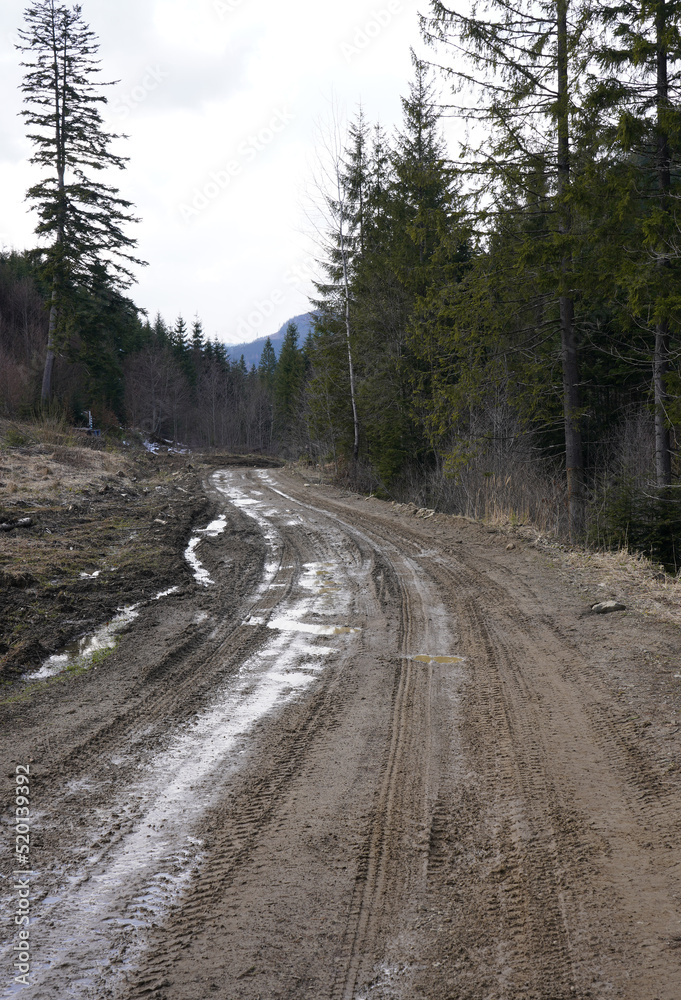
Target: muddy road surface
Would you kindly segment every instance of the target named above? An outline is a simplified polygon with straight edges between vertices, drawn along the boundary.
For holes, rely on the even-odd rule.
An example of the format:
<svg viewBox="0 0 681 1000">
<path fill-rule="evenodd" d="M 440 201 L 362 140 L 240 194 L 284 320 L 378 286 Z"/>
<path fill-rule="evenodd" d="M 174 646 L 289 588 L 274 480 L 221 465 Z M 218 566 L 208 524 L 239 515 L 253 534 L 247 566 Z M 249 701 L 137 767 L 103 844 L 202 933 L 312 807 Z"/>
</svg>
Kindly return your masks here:
<svg viewBox="0 0 681 1000">
<path fill-rule="evenodd" d="M 33 684 L 30 696 L 1 705 L 5 816 L 13 820 L 15 768 L 30 770 L 30 969 L 26 985 L 15 982 L 16 914 L 21 907 L 11 825 L 2 862 L 4 988 L 8 997 L 183 1000 L 418 1000 L 607 1000 L 677 1000 L 681 993 L 681 793 L 678 716 L 681 667 L 679 629 L 630 610 L 606 616 L 584 614 L 591 597 L 570 587 L 549 564 L 546 555 L 456 518 L 410 518 L 404 510 L 305 482 L 282 470 L 228 469 L 207 477 L 206 504 L 184 552 L 194 581 L 140 604 L 113 654 L 59 683 Z"/>
</svg>

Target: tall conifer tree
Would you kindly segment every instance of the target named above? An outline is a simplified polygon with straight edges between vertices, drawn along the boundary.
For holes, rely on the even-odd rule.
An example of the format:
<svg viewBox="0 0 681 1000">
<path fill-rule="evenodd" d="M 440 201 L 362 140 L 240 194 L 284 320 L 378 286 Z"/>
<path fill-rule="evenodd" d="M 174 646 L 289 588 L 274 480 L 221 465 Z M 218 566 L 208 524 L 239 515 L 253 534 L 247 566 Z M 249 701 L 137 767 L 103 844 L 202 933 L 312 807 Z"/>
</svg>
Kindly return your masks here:
<svg viewBox="0 0 681 1000">
<path fill-rule="evenodd" d="M 47 246 L 36 253 L 44 277 L 52 289 L 48 342 L 41 396 L 44 402 L 51 396 L 53 364 L 68 312 L 74 308 L 77 289 L 88 288 L 103 277 L 115 288 L 129 287 L 133 279 L 131 265 L 140 263 L 131 252 L 137 242 L 125 234 L 123 225 L 132 220 L 131 203 L 121 198 L 116 188 L 95 178 L 105 168 L 123 169 L 127 159 L 111 152 L 110 145 L 118 136 L 105 130 L 100 108 L 106 100 L 100 89 L 107 84 L 99 80 L 98 41 L 84 21 L 80 5 L 69 6 L 50 0 L 38 0 L 26 9 L 18 47 L 26 56 L 22 89 L 25 107 L 23 115 L 34 150 L 31 161 L 45 170 L 43 178 L 26 193 L 38 214 L 37 234 L 44 239 Z"/>
<path fill-rule="evenodd" d="M 451 47 L 455 54 L 451 65 L 440 67 L 459 95 L 451 110 L 471 123 L 483 123 L 483 141 L 464 150 L 469 157 L 467 168 L 479 196 L 479 223 L 495 219 L 501 210 L 498 194 L 511 186 L 526 192 L 528 203 L 536 196 L 531 187 L 533 177 L 550 178 L 551 211 L 556 225 L 547 234 L 543 270 L 552 275 L 553 291 L 558 307 L 557 321 L 560 332 L 563 384 L 563 413 L 570 530 L 575 537 L 582 533 L 584 522 L 584 479 L 580 419 L 579 371 L 572 274 L 573 227 L 570 206 L 570 188 L 572 179 L 571 128 L 576 91 L 575 74 L 578 63 L 575 57 L 585 25 L 586 3 L 567 0 L 490 0 L 476 7 L 469 16 L 437 0 L 431 0 L 431 17 L 422 17 L 422 29 L 428 42 Z M 473 135 L 481 133 L 474 126 Z"/>
<path fill-rule="evenodd" d="M 630 309 L 638 324 L 649 327 L 652 339 L 652 372 L 655 430 L 655 467 L 658 486 L 671 484 L 672 458 L 668 418 L 669 398 L 667 381 L 670 368 L 672 330 L 678 330 L 681 320 L 681 297 L 677 291 L 681 276 L 679 266 L 677 205 L 681 187 L 679 176 L 681 169 L 681 2 L 674 0 L 623 0 L 597 4 L 598 21 L 604 30 L 593 53 L 601 73 L 592 77 L 587 107 L 592 130 L 596 126 L 600 160 L 617 169 L 622 180 L 613 202 L 613 215 L 626 216 L 630 226 L 633 209 L 636 251 L 623 254 L 618 276 L 624 287 Z"/>
</svg>

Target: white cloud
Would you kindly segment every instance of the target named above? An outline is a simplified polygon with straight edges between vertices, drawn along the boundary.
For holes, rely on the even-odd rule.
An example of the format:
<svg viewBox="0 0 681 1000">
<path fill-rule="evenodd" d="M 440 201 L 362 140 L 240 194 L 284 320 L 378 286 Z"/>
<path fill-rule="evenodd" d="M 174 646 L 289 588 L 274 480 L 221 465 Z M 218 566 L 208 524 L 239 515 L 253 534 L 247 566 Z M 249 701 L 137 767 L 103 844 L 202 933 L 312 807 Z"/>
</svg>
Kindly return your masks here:
<svg viewBox="0 0 681 1000">
<path fill-rule="evenodd" d="M 275 331 L 287 317 L 303 311 L 312 288 L 309 262 L 314 250 L 307 235 L 301 196 L 312 161 L 316 122 L 329 118 L 332 96 L 352 113 L 361 98 L 370 120 L 380 119 L 389 128 L 400 122 L 401 100 L 411 78 L 410 45 L 419 47 L 416 0 L 348 0 L 342 5 L 309 0 L 123 0 L 82 0 L 83 15 L 101 42 L 102 78 L 120 81 L 110 88 L 107 121 L 111 130 L 130 136 L 118 149 L 131 159 L 126 170 L 112 178 L 143 220 L 136 228 L 140 256 L 150 262 L 131 294 L 137 303 L 172 320 L 181 312 L 188 318 L 198 311 L 209 334 L 233 341 Z M 18 115 L 20 108 L 18 55 L 11 48 L 11 37 L 21 24 L 25 0 L 3 0 L 0 16 L 0 79 L 5 97 L 0 125 L 0 181 L 3 193 L 2 239 L 19 247 L 30 245 L 33 224 L 22 197 L 31 177 L 26 161 L 29 151 Z M 189 217 L 181 209 L 198 198 L 201 210 Z M 291 281 L 295 267 L 302 276 Z"/>
</svg>

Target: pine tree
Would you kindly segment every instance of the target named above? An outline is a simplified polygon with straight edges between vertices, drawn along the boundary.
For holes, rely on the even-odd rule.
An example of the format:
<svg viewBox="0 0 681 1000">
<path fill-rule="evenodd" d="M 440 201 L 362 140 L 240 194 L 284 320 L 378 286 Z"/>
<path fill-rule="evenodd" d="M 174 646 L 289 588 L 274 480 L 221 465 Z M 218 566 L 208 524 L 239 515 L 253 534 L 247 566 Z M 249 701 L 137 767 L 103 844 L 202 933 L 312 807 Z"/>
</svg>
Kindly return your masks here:
<svg viewBox="0 0 681 1000">
<path fill-rule="evenodd" d="M 173 352 L 176 359 L 182 366 L 186 366 L 189 356 L 190 348 L 190 344 L 188 336 L 188 330 L 186 322 L 180 313 L 177 318 L 174 326 L 171 332 L 171 340 Z"/>
<path fill-rule="evenodd" d="M 315 283 L 322 298 L 313 304 L 320 309 L 320 323 L 329 323 L 336 329 L 341 324 L 344 332 L 348 377 L 349 402 L 352 415 L 353 436 L 352 455 L 353 465 L 357 465 L 360 442 L 360 426 L 357 402 L 355 364 L 353 353 L 353 327 L 351 297 L 351 287 L 355 237 L 357 232 L 359 215 L 356 200 L 362 185 L 352 165 L 352 153 L 348 164 L 338 123 L 334 120 L 333 129 L 326 146 L 327 162 L 325 169 L 326 189 L 321 191 L 326 215 L 326 231 L 323 249 L 326 259 L 322 264 L 327 276 L 326 282 Z M 356 164 L 361 169 L 363 158 L 361 147 L 364 140 L 364 126 L 360 112 L 355 131 L 355 148 L 360 147 Z"/>
<path fill-rule="evenodd" d="M 295 323 L 289 323 L 286 331 L 277 362 L 274 378 L 274 402 L 275 406 L 274 417 L 276 437 L 286 446 L 291 445 L 296 437 L 297 425 L 300 413 L 305 372 L 305 365 L 298 343 L 298 330 Z"/>
<path fill-rule="evenodd" d="M 258 365 L 257 371 L 261 381 L 268 393 L 272 394 L 274 387 L 274 383 L 277 361 L 276 355 L 273 346 L 269 337 L 268 337 L 263 348 Z"/>
<path fill-rule="evenodd" d="M 432 16 L 421 19 L 423 33 L 431 44 L 451 46 L 456 54 L 452 65 L 442 68 L 455 93 L 466 93 L 471 96 L 452 105 L 451 112 L 472 123 L 483 123 L 485 139 L 477 146 L 463 148 L 469 160 L 466 168 L 479 200 L 478 226 L 495 219 L 502 211 L 499 194 L 514 187 L 524 189 L 529 203 L 533 201 L 532 178 L 550 176 L 550 207 L 554 224 L 543 241 L 544 255 L 541 266 L 550 283 L 558 307 L 556 321 L 560 333 L 564 438 L 570 529 L 572 536 L 582 535 L 585 515 L 584 470 L 581 435 L 580 380 L 572 266 L 574 231 L 570 201 L 573 176 L 571 136 L 584 34 L 588 26 L 591 3 L 565 0 L 540 0 L 535 4 L 526 4 L 521 0 L 489 0 L 468 15 L 450 8 L 438 0 L 431 0 Z"/>
<path fill-rule="evenodd" d="M 97 172 L 109 167 L 124 168 L 127 159 L 111 152 L 109 146 L 119 136 L 105 131 L 99 105 L 106 102 L 101 87 L 97 39 L 83 20 L 80 6 L 69 7 L 54 0 L 37 0 L 25 12 L 26 27 L 19 32 L 21 41 L 17 46 L 27 57 L 22 87 L 26 108 L 22 113 L 34 151 L 30 161 L 45 169 L 45 176 L 27 192 L 27 198 L 33 203 L 39 219 L 36 232 L 48 245 L 36 253 L 44 280 L 52 288 L 48 342 L 42 389 L 43 402 L 51 398 L 53 362 L 63 333 L 64 317 L 76 304 L 78 288 L 90 288 L 104 276 L 114 289 L 129 287 L 133 279 L 131 264 L 142 264 L 131 252 L 137 242 L 124 234 L 124 224 L 134 220 L 131 203 L 121 198 L 116 188 L 94 179 Z"/>
<path fill-rule="evenodd" d="M 350 122 L 348 128 L 348 145 L 341 170 L 341 180 L 348 203 L 347 211 L 348 223 L 347 239 L 349 255 L 363 253 L 365 249 L 366 228 L 368 224 L 369 174 L 369 127 L 360 103 L 355 119 Z"/>
<path fill-rule="evenodd" d="M 358 355 L 363 377 L 359 393 L 368 452 L 384 486 L 388 489 L 404 472 L 407 466 L 430 462 L 420 422 L 414 420 L 414 383 L 422 380 L 428 333 L 424 306 L 451 278 L 448 261 L 457 254 L 457 225 L 452 168 L 446 159 L 437 94 L 427 66 L 412 53 L 414 76 L 407 95 L 402 98 L 403 123 L 388 154 L 388 164 L 380 163 L 380 148 L 372 160 L 376 174 L 369 188 L 369 225 L 365 252 L 355 266 L 355 311 L 362 333 Z"/>
<path fill-rule="evenodd" d="M 202 324 L 200 319 L 197 315 L 192 323 L 191 347 L 196 357 L 200 357 L 205 347 L 205 343 Z"/>
<path fill-rule="evenodd" d="M 632 233 L 635 251 L 629 250 L 618 269 L 622 289 L 637 323 L 651 328 L 655 437 L 655 466 L 658 486 L 671 485 L 672 470 L 669 419 L 670 400 L 668 386 L 671 363 L 671 336 L 681 320 L 681 297 L 676 290 L 680 279 L 676 208 L 680 191 L 679 172 L 681 165 L 681 113 L 679 109 L 681 48 L 680 0 L 623 1 L 598 4 L 598 18 L 605 31 L 593 53 L 601 74 L 592 77 L 587 112 L 596 119 L 599 130 L 599 160 L 618 172 L 620 180 L 619 190 L 610 189 L 616 214 L 630 224 L 632 206 L 638 216 L 638 233 Z"/>
</svg>

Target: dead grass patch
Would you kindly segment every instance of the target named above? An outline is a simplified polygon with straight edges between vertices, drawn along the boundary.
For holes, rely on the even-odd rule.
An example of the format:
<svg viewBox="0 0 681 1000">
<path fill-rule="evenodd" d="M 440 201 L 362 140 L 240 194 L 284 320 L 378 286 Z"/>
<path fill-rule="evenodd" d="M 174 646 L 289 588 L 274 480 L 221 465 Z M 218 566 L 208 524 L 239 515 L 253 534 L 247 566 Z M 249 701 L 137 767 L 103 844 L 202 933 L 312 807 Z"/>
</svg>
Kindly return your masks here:
<svg viewBox="0 0 681 1000">
<path fill-rule="evenodd" d="M 558 561 L 562 568 L 591 589 L 597 589 L 603 593 L 603 599 L 617 599 L 628 607 L 673 624 L 681 625 L 681 578 L 665 573 L 663 568 L 645 556 L 625 550 L 590 552 L 578 549 L 566 549 L 558 552 Z"/>
<path fill-rule="evenodd" d="M 598 600 L 618 600 L 628 608 L 654 617 L 661 621 L 681 625 L 681 577 L 666 573 L 662 565 L 654 562 L 647 556 L 622 548 L 618 550 L 592 550 L 566 545 L 538 529 L 536 525 L 521 522 L 514 516 L 497 509 L 493 515 L 477 521 L 493 527 L 510 538 L 520 538 L 550 555 L 556 568 L 572 583 L 591 594 Z"/>
</svg>

